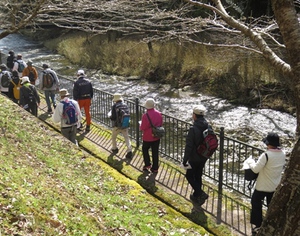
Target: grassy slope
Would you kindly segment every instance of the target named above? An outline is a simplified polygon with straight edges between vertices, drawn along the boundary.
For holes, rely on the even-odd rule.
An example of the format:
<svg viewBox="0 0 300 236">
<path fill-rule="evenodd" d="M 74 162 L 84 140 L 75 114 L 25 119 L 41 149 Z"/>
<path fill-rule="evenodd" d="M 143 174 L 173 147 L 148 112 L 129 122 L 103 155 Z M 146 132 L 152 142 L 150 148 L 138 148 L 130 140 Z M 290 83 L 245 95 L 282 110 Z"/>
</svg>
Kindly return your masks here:
<svg viewBox="0 0 300 236">
<path fill-rule="evenodd" d="M 0 234 L 5 235 L 103 235 L 209 235 L 203 228 L 193 223 L 183 216 L 154 198 L 136 183 L 122 176 L 116 171 L 103 162 L 85 153 L 69 142 L 64 139 L 56 132 L 52 130 L 46 125 L 0 95 L 0 125 L 1 129 L 0 138 Z"/>
</svg>

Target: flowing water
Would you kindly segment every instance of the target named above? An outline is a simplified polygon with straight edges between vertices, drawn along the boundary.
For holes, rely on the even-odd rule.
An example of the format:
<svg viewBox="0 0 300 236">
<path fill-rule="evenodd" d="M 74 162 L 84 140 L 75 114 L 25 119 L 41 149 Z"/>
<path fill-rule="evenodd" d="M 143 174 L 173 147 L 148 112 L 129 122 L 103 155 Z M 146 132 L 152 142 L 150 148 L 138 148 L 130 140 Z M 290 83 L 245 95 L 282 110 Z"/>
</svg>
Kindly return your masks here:
<svg viewBox="0 0 300 236">
<path fill-rule="evenodd" d="M 225 127 L 225 134 L 230 137 L 244 141 L 261 148 L 265 148 L 261 140 L 269 131 L 277 132 L 281 137 L 283 149 L 289 154 L 293 148 L 296 126 L 296 118 L 289 114 L 269 109 L 257 109 L 234 105 L 223 99 L 204 95 L 200 93 L 195 93 L 188 90 L 173 89 L 167 85 L 162 85 L 155 83 L 149 83 L 142 79 L 131 77 L 126 77 L 106 75 L 98 71 L 83 68 L 92 80 L 95 88 L 111 93 L 118 92 L 122 93 L 127 99 L 135 98 L 139 98 L 142 104 L 148 97 L 152 97 L 156 99 L 158 103 L 158 108 L 164 113 L 186 121 L 191 121 L 192 107 L 197 104 L 201 103 L 208 109 L 207 118 L 217 130 L 221 127 Z M 33 41 L 19 34 L 14 34 L 0 40 L 0 48 L 1 52 L 7 54 L 9 50 L 14 50 L 16 54 L 21 53 L 25 61 L 32 60 L 35 67 L 41 67 L 43 63 L 47 63 L 52 68 L 60 75 L 71 79 L 75 78 L 76 71 L 81 68 L 76 65 L 72 65 L 67 59 L 60 55 L 45 48 L 41 43 Z M 5 61 L 6 57 L 1 59 Z"/>
</svg>

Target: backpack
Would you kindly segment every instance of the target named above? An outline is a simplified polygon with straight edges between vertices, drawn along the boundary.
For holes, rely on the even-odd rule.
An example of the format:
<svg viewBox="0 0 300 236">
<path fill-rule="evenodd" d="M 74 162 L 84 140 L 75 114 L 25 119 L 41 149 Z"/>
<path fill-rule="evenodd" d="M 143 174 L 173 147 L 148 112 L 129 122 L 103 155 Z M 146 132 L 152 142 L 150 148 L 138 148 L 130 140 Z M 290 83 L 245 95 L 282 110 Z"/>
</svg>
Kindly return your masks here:
<svg viewBox="0 0 300 236">
<path fill-rule="evenodd" d="M 30 69 L 28 76 L 30 81 L 33 82 L 35 81 L 35 75 L 33 71 L 31 70 Z"/>
<path fill-rule="evenodd" d="M 1 86 L 5 88 L 8 88 L 10 84 L 11 78 L 10 74 L 8 73 L 10 72 L 5 72 L 5 70 L 2 74 L 1 81 Z"/>
<path fill-rule="evenodd" d="M 121 105 L 116 107 L 116 112 L 117 118 L 116 123 L 117 127 L 124 129 L 128 128 L 130 124 L 130 117 L 129 110 L 127 106 L 128 105 L 122 104 Z"/>
<path fill-rule="evenodd" d="M 244 172 L 244 177 L 246 181 L 250 181 L 247 187 L 248 187 L 249 191 L 252 189 L 255 183 L 258 176 L 258 173 L 254 173 L 250 167 L 249 169 L 245 169 Z M 268 156 L 266 152 L 265 154 L 266 158 L 266 162 L 265 166 L 266 165 L 268 161 Z"/>
<path fill-rule="evenodd" d="M 30 85 L 28 87 L 26 86 L 28 90 L 28 104 L 35 104 L 37 101 L 36 96 L 35 98 L 34 92 L 32 87 L 34 86 Z"/>
<path fill-rule="evenodd" d="M 13 89 L 13 94 L 15 99 L 19 100 L 20 98 L 20 93 L 21 81 L 20 79 L 17 85 L 13 80 L 11 81 L 14 86 Z"/>
<path fill-rule="evenodd" d="M 53 76 L 50 71 L 43 71 L 43 77 L 42 82 L 43 88 L 50 88 L 52 87 L 54 83 L 54 79 Z"/>
<path fill-rule="evenodd" d="M 63 118 L 67 120 L 66 123 L 66 124 L 71 125 L 76 124 L 78 121 L 78 114 L 77 114 L 75 105 L 70 101 L 61 101 L 62 104 L 63 102 Z"/>
<path fill-rule="evenodd" d="M 218 147 L 218 139 L 211 126 L 207 126 L 209 127 L 207 129 L 203 131 L 203 135 L 204 139 L 202 143 L 197 147 L 197 153 L 201 156 L 208 159 L 209 158 L 211 157 Z"/>
<path fill-rule="evenodd" d="M 25 68 L 24 62 L 22 61 L 17 61 L 18 65 L 18 72 L 21 73 L 22 73 Z"/>
</svg>

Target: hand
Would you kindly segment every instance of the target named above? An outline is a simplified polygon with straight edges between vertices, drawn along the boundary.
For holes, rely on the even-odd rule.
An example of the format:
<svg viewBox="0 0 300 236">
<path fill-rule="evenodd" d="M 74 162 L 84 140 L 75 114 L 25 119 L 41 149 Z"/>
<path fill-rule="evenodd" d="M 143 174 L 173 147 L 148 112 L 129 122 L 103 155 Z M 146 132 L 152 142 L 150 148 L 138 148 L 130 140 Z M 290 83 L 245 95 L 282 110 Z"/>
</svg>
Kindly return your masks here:
<svg viewBox="0 0 300 236">
<path fill-rule="evenodd" d="M 183 168 L 187 170 L 188 169 L 192 169 L 192 168 L 189 163 L 183 163 L 181 164 L 182 168 Z"/>
</svg>

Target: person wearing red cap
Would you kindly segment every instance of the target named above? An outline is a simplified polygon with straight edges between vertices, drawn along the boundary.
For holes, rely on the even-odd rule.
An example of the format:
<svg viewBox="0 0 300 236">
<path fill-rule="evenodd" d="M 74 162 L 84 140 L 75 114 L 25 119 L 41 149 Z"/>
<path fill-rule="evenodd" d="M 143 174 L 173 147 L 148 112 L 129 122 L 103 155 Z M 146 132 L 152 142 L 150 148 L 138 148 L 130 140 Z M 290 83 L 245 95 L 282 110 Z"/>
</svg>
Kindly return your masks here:
<svg viewBox="0 0 300 236">
<path fill-rule="evenodd" d="M 91 120 L 90 109 L 91 103 L 93 96 L 93 88 L 92 84 L 88 78 L 87 80 L 84 70 L 79 69 L 77 73 L 77 77 L 78 77 L 75 83 L 74 82 L 73 93 L 73 97 L 78 103 L 80 107 L 80 109 L 84 108 L 85 115 L 86 119 L 86 132 L 90 131 Z"/>
</svg>

